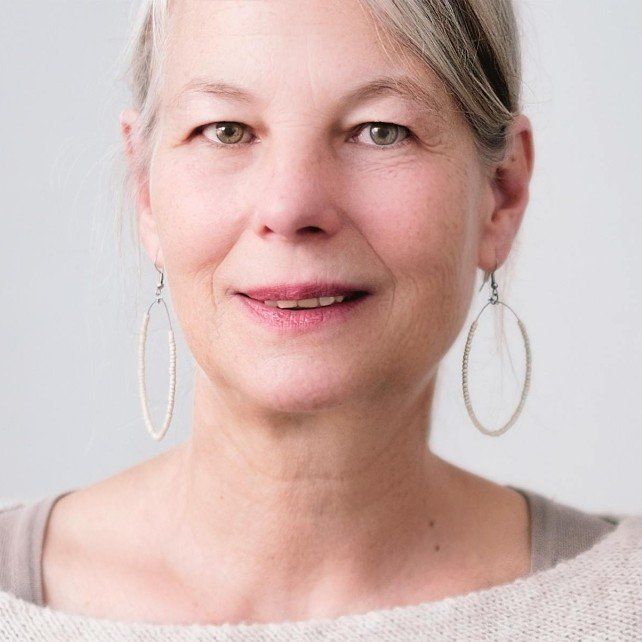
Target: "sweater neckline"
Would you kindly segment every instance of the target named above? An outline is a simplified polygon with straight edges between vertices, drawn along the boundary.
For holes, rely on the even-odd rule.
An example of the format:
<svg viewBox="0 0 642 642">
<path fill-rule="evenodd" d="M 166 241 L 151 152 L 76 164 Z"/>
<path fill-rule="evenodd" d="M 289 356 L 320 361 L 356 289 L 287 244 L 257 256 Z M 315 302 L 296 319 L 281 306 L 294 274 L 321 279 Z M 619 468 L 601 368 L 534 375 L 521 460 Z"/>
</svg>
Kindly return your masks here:
<svg viewBox="0 0 642 642">
<path fill-rule="evenodd" d="M 30 506 L 35 512 L 35 520 L 37 524 L 36 551 L 34 588 L 35 596 L 33 603 L 37 606 L 44 606 L 43 591 L 42 549 L 44 542 L 44 534 L 53 508 L 58 500 L 74 492 L 77 488 L 71 488 L 54 495 L 50 495 Z M 504 487 L 509 488 L 522 496 L 526 502 L 526 508 L 528 516 L 528 530 L 530 534 L 530 564 L 528 572 L 521 577 L 530 577 L 536 567 L 535 562 L 536 553 L 534 532 L 544 532 L 544 526 L 541 508 L 546 509 L 548 505 L 547 500 L 535 491 L 508 484 Z M 538 562 L 543 568 L 547 568 L 553 564 L 553 560 L 538 558 Z"/>
<path fill-rule="evenodd" d="M 460 617 L 467 609 L 477 608 L 482 604 L 491 608 L 496 601 L 519 599 L 520 595 L 525 598 L 539 587 L 553 585 L 555 580 L 572 575 L 575 570 L 591 571 L 591 559 L 612 546 L 612 542 L 627 536 L 627 531 L 636 528 L 642 532 L 642 516 L 633 515 L 622 518 L 615 528 L 592 546 L 572 558 L 559 561 L 556 565 L 499 585 L 437 600 L 407 605 L 402 605 L 342 615 L 335 618 L 318 618 L 265 623 L 179 624 L 162 624 L 138 621 L 134 622 L 92 617 L 59 611 L 24 600 L 4 591 L 0 591 L 0 606 L 9 606 L 14 614 L 26 616 L 28 620 L 45 620 L 51 625 L 72 627 L 76 631 L 81 627 L 89 627 L 95 633 L 121 635 L 125 633 L 155 636 L 173 635 L 232 633 L 250 636 L 242 639 L 261 640 L 269 639 L 268 635 L 299 635 L 313 631 L 342 630 L 363 624 L 373 624 L 390 625 L 392 620 L 408 621 L 417 618 L 436 617 L 454 609 Z"/>
<path fill-rule="evenodd" d="M 252 636 L 252 640 L 264 640 L 266 634 L 297 635 L 312 631 L 342 630 L 363 624 L 388 623 L 392 620 L 407 620 L 417 618 L 435 617 L 453 609 L 461 615 L 465 609 L 478 607 L 482 603 L 490 607 L 496 600 L 508 599 L 518 599 L 519 594 L 528 595 L 538 587 L 549 584 L 578 570 L 591 570 L 590 560 L 609 548 L 631 528 L 642 529 L 642 516 L 628 515 L 622 517 L 616 527 L 588 548 L 571 558 L 559 560 L 554 566 L 536 571 L 504 583 L 432 601 L 388 607 L 330 617 L 272 622 L 247 622 L 211 624 L 164 624 L 142 621 L 131 621 L 89 616 L 57 610 L 25 600 L 0 589 L 0 607 L 8 606 L 13 613 L 26 616 L 29 620 L 45 619 L 53 625 L 76 627 L 89 627 L 95 632 L 119 634 L 126 632 L 133 634 L 164 635 L 233 633 Z"/>
</svg>

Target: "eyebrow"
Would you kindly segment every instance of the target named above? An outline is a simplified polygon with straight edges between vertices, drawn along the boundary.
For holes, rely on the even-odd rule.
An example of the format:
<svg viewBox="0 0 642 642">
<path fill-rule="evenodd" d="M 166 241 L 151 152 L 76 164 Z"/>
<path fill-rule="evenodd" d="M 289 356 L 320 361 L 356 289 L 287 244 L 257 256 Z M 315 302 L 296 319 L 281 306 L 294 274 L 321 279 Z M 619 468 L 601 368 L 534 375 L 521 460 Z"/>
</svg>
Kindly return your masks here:
<svg viewBox="0 0 642 642">
<path fill-rule="evenodd" d="M 348 91 L 342 98 L 342 103 L 351 104 L 392 95 L 407 100 L 418 102 L 427 110 L 433 112 L 439 112 L 443 107 L 436 97 L 433 89 L 429 83 L 424 84 L 407 75 L 396 76 L 384 75 L 373 79 Z M 196 77 L 187 83 L 170 102 L 170 106 L 175 107 L 185 98 L 202 95 L 216 97 L 232 102 L 247 104 L 258 101 L 258 97 L 250 90 L 241 86 L 226 82 L 209 80 L 205 78 Z"/>
</svg>

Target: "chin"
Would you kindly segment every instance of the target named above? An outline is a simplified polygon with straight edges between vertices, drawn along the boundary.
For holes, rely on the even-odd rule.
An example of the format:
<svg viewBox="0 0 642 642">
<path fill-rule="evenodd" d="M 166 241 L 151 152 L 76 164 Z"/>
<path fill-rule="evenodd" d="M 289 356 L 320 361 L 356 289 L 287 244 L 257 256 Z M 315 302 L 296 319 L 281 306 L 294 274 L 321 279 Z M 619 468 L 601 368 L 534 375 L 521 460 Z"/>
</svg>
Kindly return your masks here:
<svg viewBox="0 0 642 642">
<path fill-rule="evenodd" d="M 304 412 L 313 412 L 331 408 L 343 404 L 349 397 L 352 391 L 346 382 L 338 379 L 334 382 L 328 377 L 321 381 L 308 377 L 294 377 L 287 379 L 281 376 L 270 381 L 263 381 L 259 378 L 254 379 L 250 385 L 253 390 L 247 392 L 261 404 L 277 411 L 289 413 Z"/>
</svg>

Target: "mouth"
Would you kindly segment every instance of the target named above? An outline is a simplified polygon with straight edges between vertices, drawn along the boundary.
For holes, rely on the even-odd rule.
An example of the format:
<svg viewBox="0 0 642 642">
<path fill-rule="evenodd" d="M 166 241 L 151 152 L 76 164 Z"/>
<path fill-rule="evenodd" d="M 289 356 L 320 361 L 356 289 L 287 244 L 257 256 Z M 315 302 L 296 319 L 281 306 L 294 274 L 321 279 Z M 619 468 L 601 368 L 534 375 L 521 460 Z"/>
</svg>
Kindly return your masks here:
<svg viewBox="0 0 642 642">
<path fill-rule="evenodd" d="M 274 285 L 234 292 L 234 297 L 242 304 L 242 308 L 249 314 L 248 318 L 258 323 L 264 327 L 288 336 L 299 333 L 330 328 L 357 318 L 372 297 L 373 292 L 363 285 L 349 284 L 342 282 L 322 283 L 318 281 L 312 281 L 305 283 L 280 283 Z"/>
<path fill-rule="evenodd" d="M 295 311 L 300 310 L 308 310 L 321 307 L 338 306 L 360 299 L 369 295 L 370 293 L 364 290 L 355 290 L 327 296 L 308 296 L 304 298 L 296 298 L 292 299 L 284 298 L 269 298 L 263 299 L 252 296 L 242 292 L 237 292 L 236 294 L 263 304 L 267 307 L 291 310 Z M 268 295 L 273 297 L 276 295 Z"/>
<path fill-rule="evenodd" d="M 295 309 L 334 305 L 350 302 L 371 294 L 370 289 L 364 284 L 349 283 L 340 281 L 324 282 L 317 280 L 310 280 L 306 282 L 296 283 L 282 282 L 260 287 L 245 288 L 234 293 L 272 307 Z"/>
</svg>

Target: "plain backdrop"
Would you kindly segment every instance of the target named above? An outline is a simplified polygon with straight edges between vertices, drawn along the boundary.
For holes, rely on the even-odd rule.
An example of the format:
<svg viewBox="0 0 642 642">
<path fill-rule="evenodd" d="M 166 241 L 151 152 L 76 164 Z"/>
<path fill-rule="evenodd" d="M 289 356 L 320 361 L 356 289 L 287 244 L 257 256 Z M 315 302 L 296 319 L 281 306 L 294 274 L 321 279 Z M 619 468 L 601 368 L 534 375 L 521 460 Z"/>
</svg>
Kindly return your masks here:
<svg viewBox="0 0 642 642">
<path fill-rule="evenodd" d="M 461 386 L 461 362 L 468 326 L 491 292 L 475 292 L 469 318 L 442 365 L 432 418 L 431 447 L 444 458 L 496 482 L 524 486 L 587 511 L 642 512 L 642 412 L 640 408 L 642 359 L 642 200 L 641 195 L 642 101 L 639 26 L 642 22 L 642 3 L 636 0 L 526 0 L 517 3 L 524 51 L 524 110 L 534 125 L 536 159 L 529 204 L 506 277 L 498 271 L 499 293 L 527 325 L 533 356 L 531 389 L 520 418 L 503 437 L 487 437 L 476 430 L 465 411 Z M 0 446 L 0 500 L 27 500 L 92 483 L 158 453 L 188 436 L 191 417 L 193 360 L 175 321 L 178 344 L 177 404 L 173 424 L 164 442 L 154 442 L 144 429 L 138 397 L 137 346 L 140 321 L 154 294 L 155 270 L 144 260 L 139 290 L 135 261 L 119 257 L 114 231 L 115 202 L 112 166 L 120 148 L 118 115 L 129 99 L 117 65 L 136 5 L 121 1 L 1 0 L 0 5 L 0 86 L 1 167 L 0 264 L 2 374 Z M 494 428 L 507 420 L 518 402 L 524 370 L 524 351 L 514 318 L 505 315 L 505 349 L 496 352 L 497 324 L 490 305 L 482 319 L 471 355 L 471 394 L 479 417 Z M 167 387 L 167 346 L 160 315 L 151 324 L 148 384 L 156 422 L 163 416 Z"/>
</svg>

